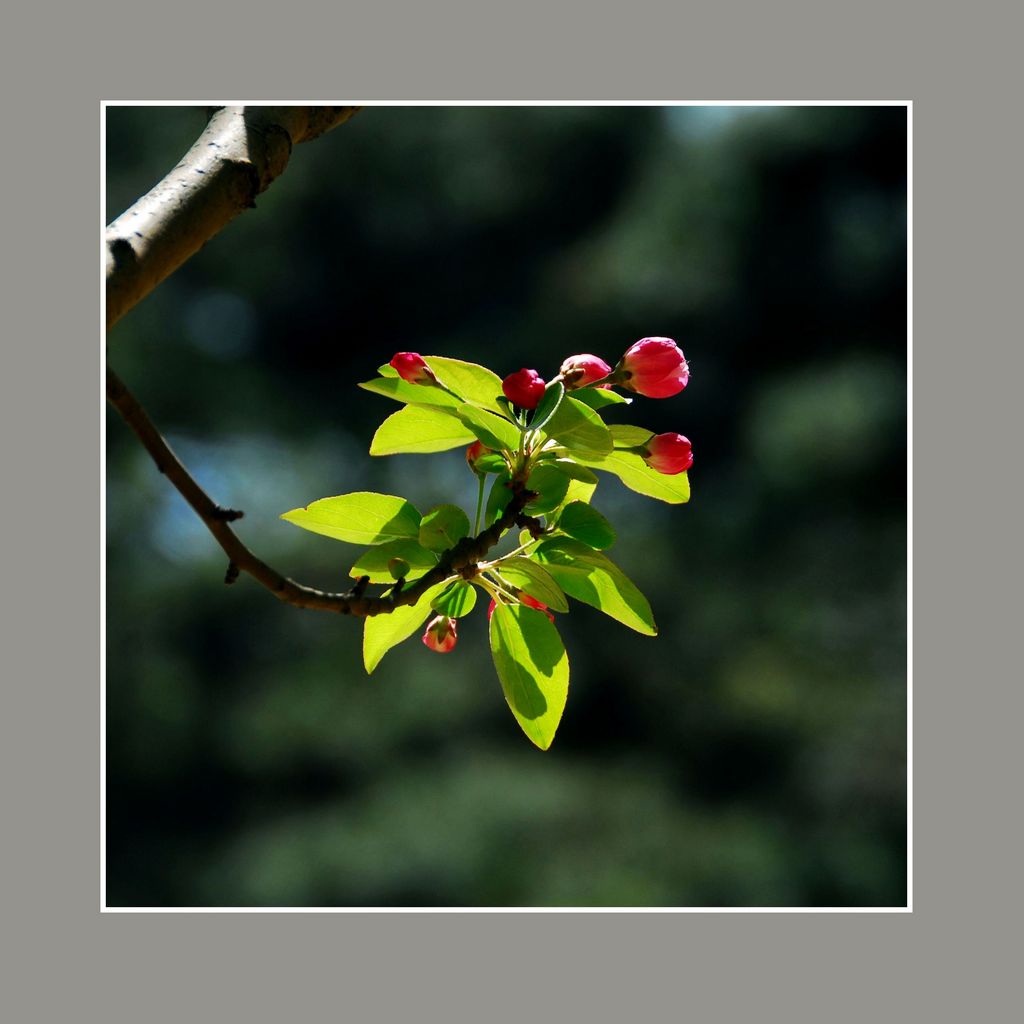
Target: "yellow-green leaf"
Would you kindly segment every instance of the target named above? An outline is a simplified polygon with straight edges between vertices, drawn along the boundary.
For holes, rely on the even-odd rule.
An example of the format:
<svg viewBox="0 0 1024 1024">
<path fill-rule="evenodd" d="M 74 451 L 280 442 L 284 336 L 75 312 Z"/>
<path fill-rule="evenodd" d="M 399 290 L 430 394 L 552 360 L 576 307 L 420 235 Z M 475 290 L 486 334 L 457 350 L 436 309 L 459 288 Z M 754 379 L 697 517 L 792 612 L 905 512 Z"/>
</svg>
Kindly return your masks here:
<svg viewBox="0 0 1024 1024">
<path fill-rule="evenodd" d="M 497 402 L 497 398 L 502 395 L 502 381 L 498 376 L 488 369 L 477 364 L 451 358 L 435 356 L 425 356 L 424 360 L 440 382 L 461 398 L 473 404 L 492 411 L 500 415 L 504 415 L 504 410 Z"/>
<path fill-rule="evenodd" d="M 564 593 L 549 572 L 535 561 L 529 558 L 518 556 L 502 559 L 496 568 L 500 576 L 516 587 L 555 611 L 568 612 L 568 605 Z"/>
<path fill-rule="evenodd" d="M 543 428 L 556 412 L 564 397 L 564 386 L 560 380 L 547 385 L 544 395 L 534 410 L 530 418 L 529 425 L 529 430 L 537 430 Z"/>
<path fill-rule="evenodd" d="M 442 408 L 413 405 L 408 406 L 391 415 L 380 425 L 371 442 L 370 454 L 379 456 L 403 453 L 429 453 L 447 450 L 474 442 L 476 437 L 458 418 L 453 412 Z"/>
<path fill-rule="evenodd" d="M 418 404 L 453 408 L 461 405 L 460 400 L 440 388 L 430 385 L 414 384 L 397 377 L 382 377 L 358 384 L 359 388 L 408 404 Z"/>
<path fill-rule="evenodd" d="M 511 478 L 507 471 L 497 475 L 492 483 L 485 509 L 485 521 L 487 525 L 492 525 L 500 516 L 512 499 L 513 493 L 509 485 Z"/>
<path fill-rule="evenodd" d="M 294 509 L 281 515 L 282 519 L 307 530 L 349 543 L 371 545 L 406 537 L 418 538 L 420 515 L 416 508 L 404 498 L 371 492 L 356 492 L 350 494 L 320 499 L 303 508 Z"/>
<path fill-rule="evenodd" d="M 499 450 L 503 449 L 515 452 L 519 445 L 521 433 L 516 426 L 503 417 L 463 404 L 458 411 L 458 416 L 483 444 L 492 449 Z"/>
<path fill-rule="evenodd" d="M 413 605 L 401 606 L 388 614 L 365 617 L 363 638 L 363 658 L 367 674 L 372 673 L 386 653 L 392 648 L 414 634 L 432 612 L 431 603 L 451 582 L 447 580 L 427 589 Z"/>
<path fill-rule="evenodd" d="M 477 597 L 476 589 L 464 580 L 458 580 L 453 583 L 441 594 L 432 601 L 431 607 L 439 613 L 454 618 L 460 618 L 468 615 L 475 605 Z"/>
<path fill-rule="evenodd" d="M 554 414 L 544 427 L 544 433 L 569 449 L 597 454 L 610 452 L 613 447 L 612 436 L 608 428 L 595 411 L 567 394 L 558 406 Z"/>
<path fill-rule="evenodd" d="M 585 502 L 577 500 L 569 503 L 565 506 L 559 516 L 557 525 L 561 531 L 595 549 L 604 549 L 610 547 L 616 539 L 616 531 L 602 514 Z"/>
<path fill-rule="evenodd" d="M 654 436 L 654 432 L 647 428 L 630 425 L 614 424 L 609 427 L 616 448 L 626 448 L 644 445 Z"/>
<path fill-rule="evenodd" d="M 550 747 L 565 707 L 569 681 L 569 663 L 564 647 L 557 631 L 544 612 L 521 605 L 498 605 L 490 619 L 490 642 L 493 659 L 506 701 L 527 737 L 543 751 Z"/>
<path fill-rule="evenodd" d="M 550 573 L 559 585 L 568 595 L 601 611 L 627 626 L 645 635 L 656 635 L 657 630 L 649 603 L 631 580 L 606 556 L 578 541 L 565 537 L 559 537 L 542 542 L 532 554 Z"/>
<path fill-rule="evenodd" d="M 434 551 L 441 552 L 453 547 L 470 533 L 470 525 L 468 517 L 462 509 L 455 505 L 445 504 L 433 508 L 424 515 L 419 528 L 419 541 L 421 545 Z"/>
<path fill-rule="evenodd" d="M 573 397 L 596 410 L 615 404 L 630 404 L 632 400 L 610 389 L 598 388 L 584 388 L 573 391 Z"/>
<path fill-rule="evenodd" d="M 527 489 L 536 492 L 538 496 L 527 503 L 526 510 L 530 515 L 539 515 L 551 512 L 559 506 L 566 496 L 571 478 L 555 463 L 546 462 L 539 465 L 531 472 L 526 485 Z"/>
<path fill-rule="evenodd" d="M 611 473 L 619 478 L 626 487 L 638 493 L 672 504 L 686 503 L 689 499 L 690 493 L 687 473 L 672 475 L 661 474 L 648 466 L 638 454 L 616 450 L 606 455 L 597 457 L 579 455 L 579 461 L 590 467 Z"/>
<path fill-rule="evenodd" d="M 369 576 L 371 583 L 392 583 L 394 578 L 389 567 L 391 560 L 397 558 L 407 563 L 411 574 L 418 576 L 437 565 L 438 556 L 421 546 L 416 540 L 409 538 L 402 538 L 370 548 L 361 555 L 348 574 L 354 578 Z"/>
</svg>

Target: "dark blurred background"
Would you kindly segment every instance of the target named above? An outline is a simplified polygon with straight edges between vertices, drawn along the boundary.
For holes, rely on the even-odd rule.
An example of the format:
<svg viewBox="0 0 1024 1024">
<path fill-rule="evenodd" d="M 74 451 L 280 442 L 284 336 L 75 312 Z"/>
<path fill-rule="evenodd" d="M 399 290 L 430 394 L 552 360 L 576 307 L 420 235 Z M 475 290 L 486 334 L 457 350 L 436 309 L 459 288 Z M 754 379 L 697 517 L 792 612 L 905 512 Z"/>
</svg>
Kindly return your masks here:
<svg viewBox="0 0 1024 1024">
<path fill-rule="evenodd" d="M 560 623 L 573 667 L 568 706 L 551 751 L 533 749 L 506 708 L 487 650 L 483 604 L 463 625 L 455 652 L 440 658 L 414 638 L 388 655 L 371 679 L 361 668 L 361 623 L 282 605 L 247 577 L 224 588 L 225 556 L 114 413 L 108 413 L 107 556 L 107 895 L 109 905 L 603 906 L 900 906 L 906 899 L 906 116 L 903 108 L 374 108 L 295 153 L 282 179 L 112 330 L 109 359 L 217 502 L 247 511 L 238 533 L 264 560 L 306 583 L 343 590 L 357 550 L 280 522 L 279 513 L 323 496 L 368 488 L 408 496 L 422 511 L 442 500 L 472 505 L 474 488 L 460 452 L 372 460 L 366 452 L 375 425 L 399 406 L 354 387 L 400 349 L 480 360 L 502 375 L 527 365 L 550 377 L 566 355 L 592 351 L 612 362 L 642 335 L 676 337 L 692 365 L 691 386 L 675 400 L 639 401 L 609 418 L 687 434 L 695 449 L 691 503 L 669 507 L 639 497 L 605 476 L 593 501 L 621 530 L 611 554 L 649 597 L 662 632 L 646 639 L 578 604 Z M 206 123 L 201 108 L 107 108 L 108 219 L 112 219 L 174 166 Z"/>
</svg>

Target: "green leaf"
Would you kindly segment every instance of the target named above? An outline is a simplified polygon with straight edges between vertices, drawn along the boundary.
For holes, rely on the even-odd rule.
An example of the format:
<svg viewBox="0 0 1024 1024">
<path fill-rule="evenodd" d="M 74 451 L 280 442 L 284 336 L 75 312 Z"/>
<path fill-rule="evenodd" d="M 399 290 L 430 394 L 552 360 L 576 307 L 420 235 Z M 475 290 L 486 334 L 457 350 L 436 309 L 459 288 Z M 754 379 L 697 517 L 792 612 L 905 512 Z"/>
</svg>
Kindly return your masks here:
<svg viewBox="0 0 1024 1024">
<path fill-rule="evenodd" d="M 503 560 L 496 568 L 499 574 L 510 583 L 555 611 L 568 612 L 568 604 L 563 592 L 549 572 L 535 561 L 526 557 L 514 556 Z"/>
<path fill-rule="evenodd" d="M 398 377 L 382 377 L 358 384 L 360 388 L 395 400 L 400 402 L 453 408 L 461 405 L 460 400 L 438 387 L 409 383 Z"/>
<path fill-rule="evenodd" d="M 570 396 L 566 395 L 545 427 L 543 431 L 569 449 L 585 451 L 598 455 L 612 450 L 613 445 L 612 436 L 607 426 L 593 410 Z"/>
<path fill-rule="evenodd" d="M 599 512 L 583 501 L 576 500 L 569 503 L 563 508 L 558 520 L 558 528 L 570 536 L 595 549 L 604 549 L 610 547 L 616 539 L 616 532 L 606 518 Z"/>
<path fill-rule="evenodd" d="M 391 583 L 394 579 L 389 567 L 391 560 L 397 558 L 407 563 L 410 568 L 410 574 L 420 575 L 437 565 L 437 555 L 423 547 L 415 540 L 408 538 L 402 538 L 370 548 L 361 555 L 348 574 L 355 579 L 364 575 L 369 576 L 372 583 Z"/>
<path fill-rule="evenodd" d="M 404 498 L 370 492 L 356 492 L 350 494 L 320 499 L 303 508 L 298 508 L 282 514 L 280 518 L 309 531 L 354 544 L 378 544 L 404 537 L 418 537 L 420 516 L 416 508 Z"/>
<path fill-rule="evenodd" d="M 497 450 L 505 449 L 515 452 L 520 444 L 521 432 L 517 427 L 504 418 L 468 405 L 461 405 L 457 414 L 462 421 L 485 446 Z"/>
<path fill-rule="evenodd" d="M 528 429 L 535 430 L 543 428 L 548 422 L 557 410 L 564 396 L 564 387 L 561 381 L 557 381 L 547 386 L 543 397 L 533 412 Z"/>
<path fill-rule="evenodd" d="M 531 472 L 526 485 L 527 489 L 538 492 L 538 497 L 531 500 L 526 507 L 528 514 L 538 515 L 550 512 L 557 508 L 564 499 L 571 479 L 556 464 L 545 463 L 538 466 Z"/>
<path fill-rule="evenodd" d="M 551 745 L 566 703 L 569 679 L 569 665 L 564 646 L 555 628 L 544 612 L 521 605 L 498 605 L 490 619 L 490 642 L 493 659 L 506 701 L 527 737 L 540 749 L 547 750 Z"/>
<path fill-rule="evenodd" d="M 363 640 L 363 658 L 367 673 L 371 674 L 388 651 L 415 633 L 432 612 L 431 602 L 448 586 L 449 581 L 444 581 L 427 589 L 413 605 L 400 606 L 391 613 L 365 617 Z"/>
<path fill-rule="evenodd" d="M 378 372 L 382 377 L 393 378 L 399 378 L 399 375 L 396 369 L 389 364 L 391 363 L 386 363 L 379 367 L 378 368 Z"/>
<path fill-rule="evenodd" d="M 457 580 L 441 594 L 431 602 L 431 607 L 439 613 L 454 618 L 459 618 L 468 614 L 474 608 L 477 598 L 476 589 L 464 580 Z"/>
<path fill-rule="evenodd" d="M 423 358 L 440 382 L 461 398 L 483 408 L 488 409 L 500 415 L 504 415 L 504 411 L 496 399 L 503 394 L 501 379 L 490 370 L 477 364 L 445 357 L 427 356 Z"/>
<path fill-rule="evenodd" d="M 442 451 L 468 444 L 476 440 L 475 434 L 466 427 L 453 412 L 444 409 L 415 405 L 409 405 L 388 417 L 377 430 L 371 442 L 370 454 L 379 456 L 403 453 L 428 453 Z"/>
<path fill-rule="evenodd" d="M 596 486 L 598 479 L 596 475 L 589 469 L 568 458 L 560 458 L 549 463 L 571 479 L 580 481 L 592 484 Z"/>
<path fill-rule="evenodd" d="M 496 453 L 485 454 L 481 456 L 475 461 L 474 466 L 476 472 L 485 474 L 490 473 L 500 473 L 507 470 L 507 464 L 500 454 Z"/>
<path fill-rule="evenodd" d="M 570 596 L 599 610 L 638 632 L 648 635 L 656 635 L 657 631 L 651 609 L 645 597 L 617 566 L 604 555 L 575 540 L 567 538 L 555 538 L 542 542 L 532 555 L 546 567 L 559 585 Z"/>
<path fill-rule="evenodd" d="M 489 493 L 485 511 L 485 521 L 488 526 L 494 523 L 500 516 L 513 497 L 511 488 L 507 486 L 512 477 L 507 471 L 496 476 Z"/>
<path fill-rule="evenodd" d="M 573 392 L 573 397 L 577 400 L 596 410 L 615 404 L 631 404 L 632 400 L 612 390 L 597 388 L 583 388 Z"/>
<path fill-rule="evenodd" d="M 468 517 L 462 509 L 454 505 L 444 504 L 432 509 L 425 514 L 419 526 L 419 541 L 421 545 L 434 551 L 442 552 L 452 547 L 469 534 L 470 526 Z"/>
<path fill-rule="evenodd" d="M 689 499 L 690 491 L 687 474 L 664 475 L 649 467 L 638 454 L 617 450 L 607 455 L 598 457 L 580 455 L 579 460 L 585 464 L 599 470 L 611 473 L 619 478 L 626 487 L 638 493 L 672 504 L 686 503 Z"/>
<path fill-rule="evenodd" d="M 616 424 L 609 428 L 612 435 L 615 448 L 627 448 L 644 446 L 655 436 L 653 431 L 647 428 L 628 425 L 620 425 Z"/>
<path fill-rule="evenodd" d="M 570 478 L 570 482 L 562 503 L 562 507 L 574 501 L 589 502 L 598 484 L 598 477 L 589 469 L 569 459 L 562 458 L 551 463 Z"/>
</svg>

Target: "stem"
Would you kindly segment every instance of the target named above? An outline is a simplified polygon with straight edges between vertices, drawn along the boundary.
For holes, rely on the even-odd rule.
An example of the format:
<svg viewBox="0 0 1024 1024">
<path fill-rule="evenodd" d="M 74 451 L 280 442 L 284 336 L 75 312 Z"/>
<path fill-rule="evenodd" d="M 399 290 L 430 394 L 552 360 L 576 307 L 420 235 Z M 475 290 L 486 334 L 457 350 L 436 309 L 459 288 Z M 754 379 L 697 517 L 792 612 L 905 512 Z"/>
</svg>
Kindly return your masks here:
<svg viewBox="0 0 1024 1024">
<path fill-rule="evenodd" d="M 475 523 L 473 532 L 475 536 L 479 531 L 480 518 L 482 510 L 485 481 L 485 475 L 478 473 L 478 496 L 476 510 Z"/>
<path fill-rule="evenodd" d="M 496 603 L 504 603 L 503 596 L 497 587 L 489 580 L 480 575 L 475 578 L 474 582 L 478 584 Z"/>
<path fill-rule="evenodd" d="M 385 597 L 372 597 L 364 594 L 366 582 L 357 582 L 351 590 L 343 593 L 327 593 L 287 578 L 254 555 L 228 524 L 242 517 L 242 513 L 220 507 L 203 490 L 168 445 L 133 394 L 108 365 L 107 370 L 107 398 L 152 457 L 157 467 L 192 507 L 230 560 L 225 582 L 235 582 L 240 571 L 247 573 L 280 600 L 298 607 L 321 610 L 362 617 L 389 613 L 398 607 L 414 604 L 431 587 L 477 565 L 515 523 L 533 494 L 519 485 L 509 503 L 496 521 L 481 533 L 463 539 L 442 554 L 438 564 L 400 593 Z"/>
<path fill-rule="evenodd" d="M 489 591 L 497 603 L 518 603 L 518 598 L 508 583 L 496 573 L 492 570 L 488 570 L 488 576 L 491 581 L 489 584 Z"/>
<path fill-rule="evenodd" d="M 490 562 L 484 563 L 479 566 L 482 570 L 486 570 L 498 567 L 505 560 L 515 556 L 526 550 L 537 541 L 531 537 L 531 540 L 511 551 Z"/>
</svg>

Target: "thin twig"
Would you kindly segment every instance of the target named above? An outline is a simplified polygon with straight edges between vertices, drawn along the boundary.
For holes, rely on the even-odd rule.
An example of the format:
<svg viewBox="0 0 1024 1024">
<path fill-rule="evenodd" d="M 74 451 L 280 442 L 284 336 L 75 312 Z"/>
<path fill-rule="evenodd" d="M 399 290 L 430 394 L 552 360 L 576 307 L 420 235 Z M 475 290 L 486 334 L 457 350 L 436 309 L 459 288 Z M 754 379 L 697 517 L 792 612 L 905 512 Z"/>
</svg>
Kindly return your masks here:
<svg viewBox="0 0 1024 1024">
<path fill-rule="evenodd" d="M 157 467 L 194 510 L 229 558 L 229 567 L 225 582 L 233 582 L 239 572 L 246 572 L 282 601 L 300 607 L 362 617 L 389 613 L 398 607 L 415 604 L 426 590 L 457 572 L 472 579 L 476 572 L 476 565 L 512 526 L 526 505 L 536 494 L 525 489 L 521 481 L 512 482 L 513 497 L 498 520 L 489 528 L 474 536 L 465 538 L 442 554 L 437 565 L 414 583 L 385 597 L 365 597 L 366 578 L 361 578 L 349 592 L 329 593 L 299 583 L 282 575 L 251 552 L 228 525 L 228 518 L 239 518 L 216 504 L 199 485 L 171 449 L 138 401 L 112 369 L 107 367 L 107 397 L 152 457 Z"/>
</svg>

